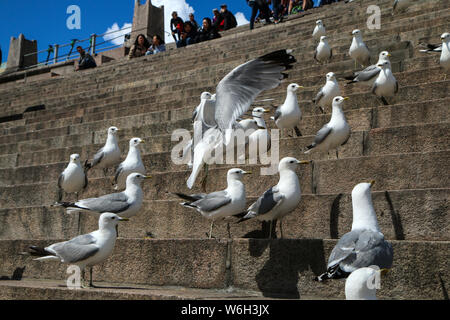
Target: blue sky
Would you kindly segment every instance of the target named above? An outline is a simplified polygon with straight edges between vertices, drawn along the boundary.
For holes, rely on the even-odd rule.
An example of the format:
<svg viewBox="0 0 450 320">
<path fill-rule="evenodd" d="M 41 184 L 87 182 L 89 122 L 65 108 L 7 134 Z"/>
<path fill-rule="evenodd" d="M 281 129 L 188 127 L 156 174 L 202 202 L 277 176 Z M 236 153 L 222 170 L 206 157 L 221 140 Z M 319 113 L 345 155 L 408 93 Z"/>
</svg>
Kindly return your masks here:
<svg viewBox="0 0 450 320">
<path fill-rule="evenodd" d="M 3 62 L 6 61 L 9 47 L 10 37 L 23 33 L 27 39 L 38 40 L 38 50 L 46 49 L 49 44 L 66 44 L 72 39 L 86 39 L 93 33 L 100 34 L 105 32 L 116 23 L 119 28 L 123 27 L 125 23 L 132 23 L 134 0 L 122 0 L 118 1 L 104 0 L 27 0 L 23 1 L 13 0 L 0 0 L 0 43 L 3 53 Z M 152 0 L 153 5 L 165 4 L 166 17 L 176 7 L 181 16 L 192 9 L 199 24 L 204 16 L 212 17 L 212 8 L 219 7 L 224 2 L 233 13 L 242 12 L 248 21 L 250 14 L 250 9 L 247 5 L 245 0 Z M 81 10 L 81 29 L 68 30 L 66 22 L 70 15 L 65 12 L 70 5 L 78 5 Z"/>
</svg>

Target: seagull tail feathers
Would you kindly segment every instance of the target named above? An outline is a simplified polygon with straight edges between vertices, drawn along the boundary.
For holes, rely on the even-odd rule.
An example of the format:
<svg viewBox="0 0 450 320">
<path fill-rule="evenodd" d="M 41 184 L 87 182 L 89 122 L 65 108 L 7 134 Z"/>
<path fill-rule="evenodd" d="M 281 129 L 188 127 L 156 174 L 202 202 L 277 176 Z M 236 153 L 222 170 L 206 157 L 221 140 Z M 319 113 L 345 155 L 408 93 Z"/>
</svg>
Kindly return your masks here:
<svg viewBox="0 0 450 320">
<path fill-rule="evenodd" d="M 180 193 L 174 192 L 176 193 L 171 193 L 181 198 L 182 199 L 192 202 L 194 202 L 198 200 L 197 198 L 181 193 Z"/>
</svg>

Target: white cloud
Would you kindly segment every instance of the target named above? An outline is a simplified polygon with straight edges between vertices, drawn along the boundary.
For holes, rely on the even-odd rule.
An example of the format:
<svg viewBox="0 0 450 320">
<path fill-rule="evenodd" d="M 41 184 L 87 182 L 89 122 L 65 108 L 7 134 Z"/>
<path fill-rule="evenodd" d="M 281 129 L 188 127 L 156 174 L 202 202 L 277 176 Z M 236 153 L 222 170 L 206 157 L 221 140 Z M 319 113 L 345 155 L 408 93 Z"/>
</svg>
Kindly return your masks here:
<svg viewBox="0 0 450 320">
<path fill-rule="evenodd" d="M 118 24 L 114 23 L 112 26 L 107 29 L 105 33 L 109 33 L 105 35 L 104 34 L 103 38 L 106 42 L 107 41 L 111 40 L 111 43 L 115 45 L 122 45 L 124 42 L 124 35 L 130 33 L 132 24 L 130 23 L 124 23 L 124 25 L 120 29 Z"/>
<path fill-rule="evenodd" d="M 249 24 L 249 20 L 247 20 L 244 14 L 245 13 L 239 12 L 238 11 L 235 15 L 235 17 L 237 21 L 238 26 L 245 25 L 245 24 Z"/>
<path fill-rule="evenodd" d="M 177 12 L 179 17 L 183 18 L 183 21 L 187 21 L 189 17 L 189 13 L 195 13 L 195 10 L 184 0 L 152 0 L 152 5 L 159 7 L 164 5 L 165 24 L 164 28 L 165 32 L 165 43 L 174 42 L 172 35 L 168 33 L 170 33 L 170 21 L 172 17 L 171 14 L 174 10 Z"/>
</svg>

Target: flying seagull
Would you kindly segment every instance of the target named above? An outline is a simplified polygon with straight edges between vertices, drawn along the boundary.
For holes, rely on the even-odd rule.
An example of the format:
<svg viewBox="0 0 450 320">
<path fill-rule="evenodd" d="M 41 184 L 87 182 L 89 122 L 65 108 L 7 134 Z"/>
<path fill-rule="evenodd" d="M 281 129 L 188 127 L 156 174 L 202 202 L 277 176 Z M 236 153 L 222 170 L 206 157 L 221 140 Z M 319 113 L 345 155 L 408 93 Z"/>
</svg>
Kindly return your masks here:
<svg viewBox="0 0 450 320">
<path fill-rule="evenodd" d="M 187 187 L 192 188 L 203 164 L 214 161 L 211 157 L 211 152 L 219 146 L 228 145 L 232 138 L 234 129 L 240 125 L 235 121 L 248 110 L 254 100 L 262 91 L 272 89 L 278 86 L 287 75 L 282 72 L 292 68 L 292 64 L 296 62 L 295 58 L 290 54 L 291 50 L 278 50 L 247 62 L 235 68 L 220 81 L 216 88 L 214 125 L 205 132 L 201 140 L 194 146 L 194 151 L 192 172 L 187 182 Z"/>
</svg>

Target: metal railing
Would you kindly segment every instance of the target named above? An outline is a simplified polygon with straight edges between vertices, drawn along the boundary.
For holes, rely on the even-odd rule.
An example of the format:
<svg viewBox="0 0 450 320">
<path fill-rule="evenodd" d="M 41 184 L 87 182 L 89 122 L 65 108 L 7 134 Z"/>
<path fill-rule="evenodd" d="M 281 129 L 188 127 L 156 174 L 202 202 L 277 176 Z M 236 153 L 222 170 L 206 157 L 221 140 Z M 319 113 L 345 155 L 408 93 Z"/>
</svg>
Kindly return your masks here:
<svg viewBox="0 0 450 320">
<path fill-rule="evenodd" d="M 61 45 L 56 44 L 50 45 L 47 49 L 34 52 L 23 55 L 23 57 L 37 55 L 38 58 L 40 54 L 48 53 L 47 54 L 46 58 L 34 65 L 22 68 L 20 69 L 25 70 L 46 65 L 55 64 L 63 61 L 67 61 L 78 58 L 79 54 L 74 48 L 80 45 L 84 48 L 83 49 L 89 52 L 91 56 L 95 56 L 98 53 L 102 52 L 123 46 L 123 44 L 111 44 L 115 40 L 122 37 L 126 38 L 132 32 L 122 35 L 122 34 L 113 38 L 97 43 L 97 39 L 102 37 L 129 29 L 133 28 L 131 26 L 125 28 L 100 34 L 92 34 L 89 38 L 78 40 L 80 39 L 72 39 L 71 42 Z M 64 48 L 68 48 L 68 52 L 64 54 L 60 54 Z M 146 29 L 145 27 L 137 30 L 133 30 L 133 32 L 138 32 Z M 81 45 L 83 43 L 87 43 L 85 45 Z"/>
</svg>

